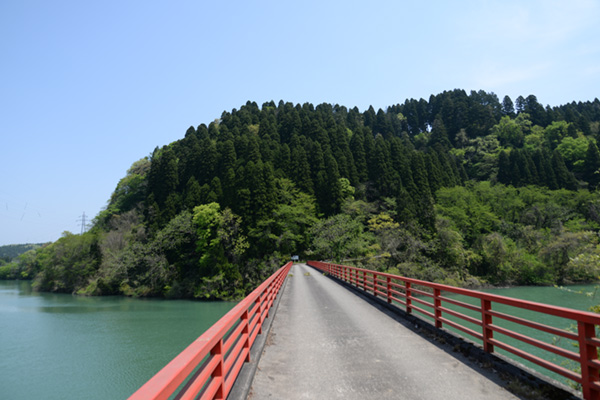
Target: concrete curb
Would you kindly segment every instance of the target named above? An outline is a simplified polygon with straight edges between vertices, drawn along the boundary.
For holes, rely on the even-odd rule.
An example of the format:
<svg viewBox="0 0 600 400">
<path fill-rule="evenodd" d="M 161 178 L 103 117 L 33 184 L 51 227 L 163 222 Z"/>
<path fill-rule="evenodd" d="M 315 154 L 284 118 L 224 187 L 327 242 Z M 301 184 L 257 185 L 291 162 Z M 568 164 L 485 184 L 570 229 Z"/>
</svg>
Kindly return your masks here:
<svg viewBox="0 0 600 400">
<path fill-rule="evenodd" d="M 227 398 L 229 400 L 247 400 L 256 371 L 268 337 L 270 332 L 273 320 L 274 319 L 283 293 L 287 285 L 289 274 L 285 280 L 269 312 L 269 317 L 263 320 L 262 333 L 257 336 L 255 341 L 250 350 L 250 362 L 244 363 Z"/>
<path fill-rule="evenodd" d="M 430 322 L 417 316 L 410 314 L 399 308 L 336 277 L 326 274 L 328 278 L 345 287 L 397 321 L 401 323 L 433 344 L 450 354 L 459 354 L 472 360 L 476 360 L 481 368 L 494 371 L 506 388 L 514 394 L 525 399 L 571 400 L 582 399 L 582 394 L 570 388 L 566 385 L 550 378 L 507 357 L 501 355 L 488 353 L 483 350 L 482 346 L 445 329 L 438 329 Z M 510 384 L 516 380 L 535 393 L 533 397 L 531 392 L 526 389 L 513 388 Z M 313 267 L 316 271 L 323 272 Z M 521 390 L 529 392 L 525 394 Z"/>
</svg>

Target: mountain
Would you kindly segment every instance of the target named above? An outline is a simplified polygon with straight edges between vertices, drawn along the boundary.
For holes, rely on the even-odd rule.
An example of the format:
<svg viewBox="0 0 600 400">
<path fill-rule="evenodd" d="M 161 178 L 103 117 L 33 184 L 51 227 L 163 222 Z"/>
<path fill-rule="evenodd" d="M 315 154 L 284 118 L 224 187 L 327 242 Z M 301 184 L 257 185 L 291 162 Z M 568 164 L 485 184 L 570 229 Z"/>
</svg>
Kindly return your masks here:
<svg viewBox="0 0 600 400">
<path fill-rule="evenodd" d="M 319 259 L 329 259 L 457 285 L 502 284 L 544 284 L 596 280 L 600 218 L 600 199 L 596 190 L 600 180 L 600 155 L 597 145 L 600 121 L 600 101 L 572 103 L 560 106 L 541 106 L 535 96 L 499 99 L 493 92 L 454 90 L 377 110 L 372 107 L 365 111 L 330 104 L 246 103 L 207 125 L 191 126 L 180 140 L 155 149 L 151 157 L 136 161 L 117 185 L 106 208 L 95 219 L 93 229 L 82 235 L 68 234 L 21 263 L 19 269 L 34 277 L 34 286 L 40 290 L 99 294 L 230 299 L 243 296 L 293 254 Z"/>
</svg>

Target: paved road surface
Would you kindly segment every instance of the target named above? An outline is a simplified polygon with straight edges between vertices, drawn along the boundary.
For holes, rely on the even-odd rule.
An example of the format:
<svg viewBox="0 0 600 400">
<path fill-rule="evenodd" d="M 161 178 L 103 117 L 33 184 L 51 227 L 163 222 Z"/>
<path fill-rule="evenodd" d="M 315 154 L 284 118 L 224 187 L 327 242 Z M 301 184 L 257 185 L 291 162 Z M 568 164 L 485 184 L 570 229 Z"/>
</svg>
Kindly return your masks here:
<svg viewBox="0 0 600 400">
<path fill-rule="evenodd" d="M 413 332 L 355 294 L 306 265 L 294 265 L 282 296 L 264 352 L 260 360 L 248 400 L 273 399 L 442 399 L 446 400 L 509 399 L 517 398 L 472 366 L 470 367 Z"/>
</svg>

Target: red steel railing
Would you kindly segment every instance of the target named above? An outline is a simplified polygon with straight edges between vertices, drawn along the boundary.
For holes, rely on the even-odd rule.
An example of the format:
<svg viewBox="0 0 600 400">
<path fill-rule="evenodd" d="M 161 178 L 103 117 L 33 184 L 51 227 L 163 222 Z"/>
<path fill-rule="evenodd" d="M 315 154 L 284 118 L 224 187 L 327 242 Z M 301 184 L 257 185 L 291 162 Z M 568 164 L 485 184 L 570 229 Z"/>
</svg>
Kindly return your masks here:
<svg viewBox="0 0 600 400">
<path fill-rule="evenodd" d="M 600 400 L 600 393 L 598 349 L 600 341 L 596 336 L 595 326 L 600 324 L 600 315 L 591 312 L 587 312 L 522 300 L 408 278 L 400 276 L 342 265 L 313 261 L 308 261 L 309 265 L 384 299 L 389 303 L 396 302 L 404 306 L 407 313 L 417 312 L 432 319 L 437 329 L 448 325 L 481 341 L 486 352 L 493 353 L 495 347 L 505 350 L 540 366 L 581 384 L 584 399 Z M 559 317 L 575 322 L 577 326 L 576 333 L 494 310 L 492 305 L 496 303 Z M 575 352 L 558 346 L 497 325 L 497 318 L 523 326 L 571 340 L 578 344 L 579 351 Z M 562 357 L 580 365 L 580 373 L 571 370 L 507 343 L 500 337 L 494 337 L 495 332 Z M 479 305 L 475 305 L 444 296 L 444 293 L 458 294 L 478 300 Z M 477 318 L 456 310 L 466 309 L 476 313 Z M 465 325 L 462 320 L 477 328 L 473 329 Z M 452 305 L 455 309 L 450 309 L 447 305 Z M 455 317 L 451 321 L 448 316 Z"/>
<path fill-rule="evenodd" d="M 132 395 L 129 400 L 167 399 L 176 392 L 176 399 L 226 399 L 244 363 L 250 361 L 250 350 L 258 334 L 262 333 L 263 320 L 268 317 L 270 309 L 292 266 L 290 261 L 282 267 L 239 303 Z"/>
</svg>

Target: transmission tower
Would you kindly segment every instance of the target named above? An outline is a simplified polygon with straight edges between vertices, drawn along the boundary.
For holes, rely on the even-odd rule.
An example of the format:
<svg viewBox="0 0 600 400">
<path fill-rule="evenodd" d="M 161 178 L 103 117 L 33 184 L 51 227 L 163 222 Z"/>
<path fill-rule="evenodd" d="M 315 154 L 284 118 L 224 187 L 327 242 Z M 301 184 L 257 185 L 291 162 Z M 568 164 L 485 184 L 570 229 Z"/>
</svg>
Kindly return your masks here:
<svg viewBox="0 0 600 400">
<path fill-rule="evenodd" d="M 86 217 L 85 210 L 82 215 L 77 221 L 77 222 L 81 222 L 81 234 L 83 234 L 86 230 Z"/>
</svg>

